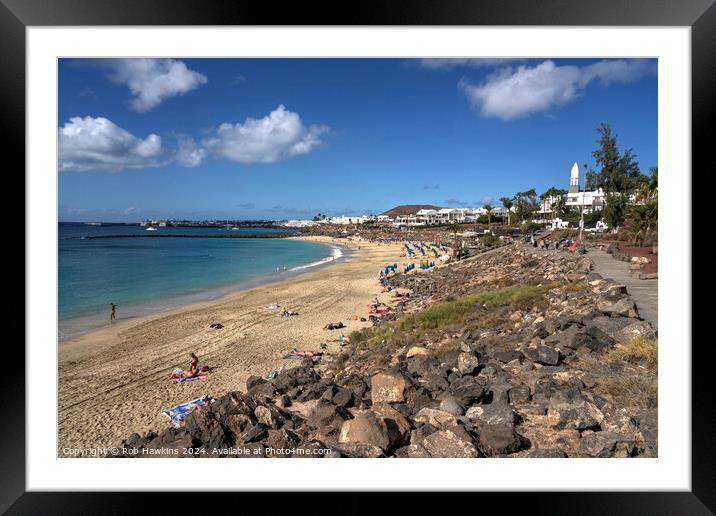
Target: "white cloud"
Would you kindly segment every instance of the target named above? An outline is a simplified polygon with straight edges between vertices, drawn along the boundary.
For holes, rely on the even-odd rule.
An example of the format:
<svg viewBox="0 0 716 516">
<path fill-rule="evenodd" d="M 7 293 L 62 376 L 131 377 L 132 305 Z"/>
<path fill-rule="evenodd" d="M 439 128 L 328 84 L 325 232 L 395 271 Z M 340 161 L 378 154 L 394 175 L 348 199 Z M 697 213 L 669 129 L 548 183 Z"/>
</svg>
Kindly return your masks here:
<svg viewBox="0 0 716 516">
<path fill-rule="evenodd" d="M 211 152 L 227 159 L 243 163 L 269 163 L 310 152 L 321 144 L 320 136 L 330 130 L 325 126 L 305 126 L 298 114 L 287 110 L 283 105 L 279 105 L 274 111 L 260 119 L 247 118 L 243 123 L 232 124 L 228 123 L 221 124 L 211 135 L 203 140 L 203 145 Z"/>
<path fill-rule="evenodd" d="M 515 61 L 522 61 L 525 59 L 515 58 L 425 58 L 418 60 L 419 67 L 429 69 L 436 69 L 441 70 L 462 67 L 478 68 L 499 66 L 505 64 Z"/>
<path fill-rule="evenodd" d="M 127 85 L 134 96 L 130 103 L 133 109 L 139 112 L 146 112 L 157 106 L 166 98 L 186 93 L 199 87 L 207 82 L 207 77 L 195 71 L 188 69 L 184 62 L 172 59 L 140 58 L 142 59 L 114 59 L 103 61 L 103 65 L 110 69 L 108 76 L 114 82 Z"/>
<path fill-rule="evenodd" d="M 201 164 L 206 156 L 207 152 L 203 147 L 199 147 L 192 138 L 184 136 L 179 136 L 177 140 L 178 145 L 174 161 L 181 166 L 193 168 Z"/>
<path fill-rule="evenodd" d="M 266 117 L 259 119 L 248 118 L 242 123 L 221 125 L 199 144 L 191 136 L 181 135 L 176 136 L 176 145 L 164 150 L 161 137 L 151 133 L 144 139 L 137 137 L 105 118 L 99 117 L 73 117 L 59 129 L 59 159 L 58 170 L 63 171 L 115 171 L 159 167 L 173 163 L 180 166 L 193 168 L 202 164 L 210 152 L 217 156 L 243 163 L 268 163 L 308 153 L 323 143 L 319 137 L 329 131 L 328 127 L 315 125 L 305 126 L 297 114 L 280 105 Z"/>
<path fill-rule="evenodd" d="M 161 138 L 155 134 L 149 134 L 144 140 L 119 127 L 109 120 L 101 117 L 96 118 L 89 117 L 73 117 L 60 128 L 58 136 L 59 156 L 59 171 L 115 170 L 156 167 L 161 165 L 162 147 Z"/>
<path fill-rule="evenodd" d="M 603 60 L 583 68 L 583 82 L 586 83 L 592 80 L 596 80 L 603 85 L 607 85 L 614 82 L 619 83 L 624 83 L 631 82 L 645 76 L 655 74 L 657 70 L 655 62 L 644 59 L 625 60 L 620 59 L 618 60 Z"/>
<path fill-rule="evenodd" d="M 576 99 L 590 82 L 595 81 L 603 85 L 618 82 L 624 83 L 636 80 L 644 76 L 655 72 L 655 64 L 646 60 L 605 60 L 583 67 L 569 65 L 559 66 L 549 60 L 532 67 L 520 66 L 516 69 L 507 67 L 488 77 L 482 84 L 474 85 L 464 79 L 460 80 L 459 87 L 474 108 L 479 110 L 482 116 L 511 120 L 566 104 Z"/>
</svg>

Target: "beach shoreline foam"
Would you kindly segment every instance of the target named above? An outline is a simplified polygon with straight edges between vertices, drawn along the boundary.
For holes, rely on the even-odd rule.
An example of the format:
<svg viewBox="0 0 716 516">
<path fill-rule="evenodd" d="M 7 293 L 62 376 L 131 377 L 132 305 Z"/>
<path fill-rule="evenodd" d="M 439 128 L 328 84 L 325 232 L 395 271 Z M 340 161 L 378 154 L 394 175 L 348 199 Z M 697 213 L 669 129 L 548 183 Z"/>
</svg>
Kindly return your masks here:
<svg viewBox="0 0 716 516">
<path fill-rule="evenodd" d="M 340 349 L 335 335 L 322 329 L 327 322 L 342 321 L 347 325 L 344 334 L 371 324 L 354 318 L 367 315 L 367 306 L 379 290 L 377 271 L 386 264 L 400 261 L 401 244 L 379 245 L 356 240 L 321 237 L 297 237 L 350 248 L 342 257 L 302 270 L 270 283 L 229 293 L 217 299 L 197 303 L 165 312 L 123 321 L 64 340 L 58 347 L 58 456 L 71 456 L 67 451 L 74 448 L 110 446 L 129 433 L 163 427 L 166 423 L 161 414 L 162 410 L 206 394 L 220 394 L 234 390 L 245 390 L 245 380 L 251 375 L 264 376 L 281 365 L 291 366 L 282 356 L 295 347 L 316 352 L 322 342 L 328 345 L 324 351 L 334 352 Z M 167 378 L 173 369 L 186 366 L 189 352 L 196 352 L 201 363 L 215 368 L 206 380 L 175 385 Z M 266 308 L 277 303 L 300 314 L 295 317 L 277 317 L 276 311 Z M 224 326 L 219 331 L 208 327 L 216 321 Z"/>
</svg>

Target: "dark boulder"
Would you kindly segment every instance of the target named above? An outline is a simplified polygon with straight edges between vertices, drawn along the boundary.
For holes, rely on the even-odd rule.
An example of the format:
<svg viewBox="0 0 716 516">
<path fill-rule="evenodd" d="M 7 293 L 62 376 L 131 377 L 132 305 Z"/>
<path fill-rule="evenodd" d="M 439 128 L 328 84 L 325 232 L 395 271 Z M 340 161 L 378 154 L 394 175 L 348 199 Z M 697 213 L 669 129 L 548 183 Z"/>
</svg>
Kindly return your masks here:
<svg viewBox="0 0 716 516">
<path fill-rule="evenodd" d="M 514 404 L 520 404 L 529 403 L 531 398 L 530 394 L 530 390 L 529 386 L 525 385 L 517 385 L 511 387 L 508 392 L 509 399 L 509 403 Z"/>
<path fill-rule="evenodd" d="M 464 376 L 459 378 L 449 386 L 447 392 L 466 407 L 482 400 L 486 393 L 486 387 L 483 379 L 471 376 Z"/>
<path fill-rule="evenodd" d="M 562 450 L 558 448 L 538 448 L 531 452 L 529 456 L 531 458 L 568 458 L 567 454 Z"/>
<path fill-rule="evenodd" d="M 248 428 L 245 432 L 241 434 L 241 440 L 245 443 L 249 443 L 253 442 L 258 441 L 264 438 L 268 435 L 267 429 L 263 424 L 257 423 Z"/>
<path fill-rule="evenodd" d="M 550 346 L 540 345 L 535 348 L 525 348 L 523 351 L 526 357 L 532 361 L 538 363 L 545 365 L 558 365 L 560 361 L 560 353 Z"/>
<path fill-rule="evenodd" d="M 513 453 L 519 449 L 521 444 L 521 439 L 515 431 L 515 413 L 509 405 L 497 403 L 486 405 L 476 405 L 467 410 L 466 415 L 474 424 L 479 434 L 479 445 L 482 450 L 489 455 L 509 453 Z"/>
<path fill-rule="evenodd" d="M 590 429 L 599 429 L 604 417 L 602 413 L 596 406 L 588 402 L 584 401 L 579 403 L 555 403 L 548 407 L 547 416 L 548 421 L 551 427 L 557 429 L 575 429 L 580 431 Z"/>
<path fill-rule="evenodd" d="M 604 458 L 613 457 L 624 458 L 633 456 L 636 448 L 634 443 L 634 439 L 615 432 L 599 431 L 597 432 L 585 432 L 580 441 L 581 451 L 590 456 Z"/>
</svg>

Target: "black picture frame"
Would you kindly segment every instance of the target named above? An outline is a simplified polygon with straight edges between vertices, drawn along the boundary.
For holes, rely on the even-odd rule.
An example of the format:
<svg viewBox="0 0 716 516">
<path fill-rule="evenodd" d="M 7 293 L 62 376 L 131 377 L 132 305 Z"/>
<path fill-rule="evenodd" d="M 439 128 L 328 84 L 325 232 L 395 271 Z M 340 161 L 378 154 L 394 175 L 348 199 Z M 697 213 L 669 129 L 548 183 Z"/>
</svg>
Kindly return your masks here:
<svg viewBox="0 0 716 516">
<path fill-rule="evenodd" d="M 488 0 L 467 2 L 458 0 L 366 1 L 354 4 L 337 2 L 287 3 L 277 6 L 270 2 L 188 0 L 0 0 L 0 53 L 3 70 L 0 76 L 0 129 L 7 156 L 13 156 L 18 167 L 25 165 L 25 30 L 28 26 L 139 25 L 431 25 L 572 26 L 691 26 L 692 62 L 692 170 L 712 171 L 706 162 L 713 144 L 710 130 L 714 112 L 716 85 L 716 7 L 713 0 L 602 0 L 598 3 L 581 0 Z M 716 507 L 714 463 L 714 412 L 710 401 L 711 384 L 708 369 L 713 362 L 713 346 L 710 341 L 692 349 L 692 492 L 592 493 L 557 493 L 536 495 L 543 500 L 536 502 L 531 495 L 496 493 L 492 498 L 509 496 L 509 509 L 528 510 L 532 513 L 609 514 L 712 514 Z M 17 366 L 2 374 L 3 413 L 7 416 L 0 426 L 3 446 L 0 464 L 0 510 L 12 514 L 126 514 L 128 507 L 146 506 L 148 494 L 120 492 L 110 493 L 40 493 L 25 491 L 25 356 L 18 353 Z M 363 513 L 374 508 L 365 498 L 353 493 L 342 499 L 340 512 Z M 668 345 L 690 346 L 689 329 L 684 329 L 685 341 Z M 415 496 L 412 503 L 422 504 L 423 497 Z"/>
</svg>

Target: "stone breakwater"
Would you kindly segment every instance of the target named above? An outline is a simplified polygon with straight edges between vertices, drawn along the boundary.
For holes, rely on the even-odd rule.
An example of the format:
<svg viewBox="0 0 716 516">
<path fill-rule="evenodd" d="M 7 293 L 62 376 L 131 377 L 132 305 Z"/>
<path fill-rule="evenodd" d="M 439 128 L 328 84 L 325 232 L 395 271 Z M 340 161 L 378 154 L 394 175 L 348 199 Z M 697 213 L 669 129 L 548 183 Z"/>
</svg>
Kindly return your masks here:
<svg viewBox="0 0 716 516">
<path fill-rule="evenodd" d="M 256 376 L 248 378 L 245 388 L 224 394 L 209 406 L 188 415 L 182 428 L 169 427 L 142 435 L 133 434 L 119 444 L 119 457 L 148 456 L 146 450 L 185 450 L 180 456 L 207 457 L 285 456 L 298 457 L 653 457 L 657 455 L 656 334 L 649 324 L 641 320 L 624 286 L 594 274 L 589 257 L 561 253 L 539 253 L 517 246 L 510 246 L 427 273 L 390 278 L 391 286 L 412 293 L 394 313 L 374 320 L 374 327 L 352 334 L 351 344 L 337 354 L 311 358 L 269 380 Z"/>
</svg>

